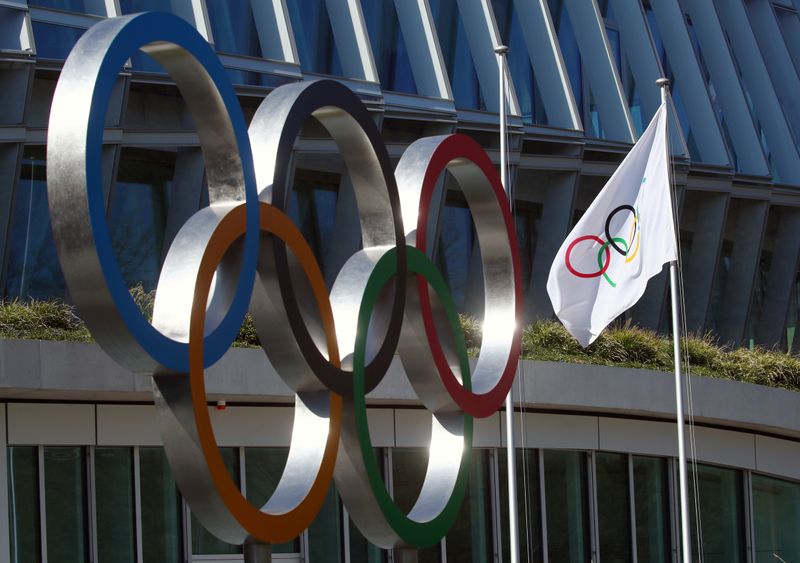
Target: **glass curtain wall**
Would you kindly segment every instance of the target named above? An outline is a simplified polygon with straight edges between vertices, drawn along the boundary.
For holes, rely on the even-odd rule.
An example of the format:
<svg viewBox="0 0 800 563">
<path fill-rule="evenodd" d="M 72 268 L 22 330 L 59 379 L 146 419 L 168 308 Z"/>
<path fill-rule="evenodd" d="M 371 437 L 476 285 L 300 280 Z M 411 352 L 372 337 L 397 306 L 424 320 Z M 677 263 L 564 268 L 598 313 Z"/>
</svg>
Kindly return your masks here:
<svg viewBox="0 0 800 563">
<path fill-rule="evenodd" d="M 669 497 L 669 481 L 668 460 L 664 458 L 633 456 L 633 485 L 636 533 L 637 559 L 639 563 L 668 563 L 672 561 L 672 552 L 670 536 L 671 515 Z"/>
<path fill-rule="evenodd" d="M 598 452 L 595 457 L 596 465 L 597 499 L 599 547 L 601 560 L 605 563 L 626 563 L 632 560 L 630 503 L 629 490 L 629 469 L 628 456 L 624 454 Z"/>
<path fill-rule="evenodd" d="M 184 562 L 183 537 L 183 523 L 182 502 L 163 449 L 159 447 L 141 447 L 139 451 L 141 518 L 143 559 L 145 563 L 180 563 Z"/>
<path fill-rule="evenodd" d="M 429 0 L 429 4 L 435 25 L 441 50 L 448 73 L 456 107 L 460 109 L 485 110 L 486 106 L 482 96 L 474 63 L 471 54 L 465 29 L 459 11 L 457 0 Z"/>
<path fill-rule="evenodd" d="M 702 561 L 709 563 L 738 563 L 746 561 L 744 535 L 743 485 L 741 472 L 733 469 L 698 464 L 696 480 L 690 469 L 689 491 L 696 485 L 699 495 L 700 522 L 695 516 L 697 508 L 694 495 L 690 494 L 690 507 L 693 560 L 700 560 L 697 550 L 699 531 L 702 539 Z"/>
<path fill-rule="evenodd" d="M 68 563 L 89 562 L 89 552 L 86 483 L 86 468 L 85 449 L 81 447 L 44 447 L 43 452 L 44 464 L 44 489 L 46 508 L 46 541 L 48 561 Z"/>
<path fill-rule="evenodd" d="M 447 561 L 454 561 L 466 563 L 481 563 L 492 560 L 494 542 L 492 532 L 490 475 L 489 464 L 490 458 L 488 450 L 474 449 L 472 455 L 468 488 L 458 516 L 454 525 L 446 535 L 446 547 Z"/>
<path fill-rule="evenodd" d="M 40 502 L 39 495 L 39 463 L 38 448 L 34 446 L 14 446 L 7 448 L 9 521 L 11 563 L 38 563 L 42 561 L 41 546 Z"/>
<path fill-rule="evenodd" d="M 588 501 L 587 460 L 585 452 L 562 450 L 545 450 L 544 455 L 545 487 L 548 557 L 549 561 L 567 563 L 586 563 L 590 557 Z"/>
<path fill-rule="evenodd" d="M 417 89 L 404 37 L 400 27 L 398 17 L 393 0 L 361 0 L 361 7 L 381 85 L 384 90 L 413 94 L 417 94 Z"/>
<path fill-rule="evenodd" d="M 800 484 L 760 475 L 753 475 L 752 480 L 753 510 L 753 522 L 755 541 L 755 563 L 774 563 L 800 561 L 800 489 Z"/>
<path fill-rule="evenodd" d="M 339 76 L 343 74 L 339 56 L 326 6 L 325 0 L 286 0 L 293 33 L 300 61 L 301 69 L 305 72 Z"/>
<path fill-rule="evenodd" d="M 216 50 L 225 53 L 257 57 L 263 57 L 262 50 L 254 17 L 251 0 L 205 0 L 210 25 Z"/>
<path fill-rule="evenodd" d="M 507 63 L 522 115 L 523 123 L 528 124 L 548 124 L 544 108 L 536 82 L 523 30 L 513 0 L 492 0 L 493 11 L 501 39 L 509 48 Z"/>
<path fill-rule="evenodd" d="M 94 451 L 94 479 L 95 493 L 98 563 L 135 563 L 137 553 L 136 548 L 134 470 L 134 462 L 133 449 L 124 447 L 96 447 Z"/>
<path fill-rule="evenodd" d="M 207 530 L 194 514 L 192 514 L 191 521 L 191 551 L 193 555 L 212 555 L 233 554 L 242 553 L 241 546 L 229 544 L 219 539 Z M 220 447 L 219 450 L 224 463 L 227 470 L 237 487 L 241 488 L 239 454 L 238 448 L 226 447 Z"/>
<path fill-rule="evenodd" d="M 520 556 L 520 560 L 529 563 L 535 563 L 543 561 L 540 482 L 539 459 L 539 450 L 527 448 L 516 450 L 516 471 Z M 500 527 L 503 561 L 510 561 L 509 544 L 508 519 L 507 515 L 508 495 L 507 462 L 505 449 L 498 449 L 498 476 L 500 495 Z"/>
</svg>

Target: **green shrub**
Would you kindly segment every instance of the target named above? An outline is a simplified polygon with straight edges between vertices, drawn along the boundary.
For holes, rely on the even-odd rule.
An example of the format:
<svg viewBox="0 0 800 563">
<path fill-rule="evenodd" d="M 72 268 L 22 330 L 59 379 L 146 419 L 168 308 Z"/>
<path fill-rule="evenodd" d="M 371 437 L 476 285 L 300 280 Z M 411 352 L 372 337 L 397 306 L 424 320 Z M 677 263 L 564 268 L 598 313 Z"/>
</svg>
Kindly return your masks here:
<svg viewBox="0 0 800 563">
<path fill-rule="evenodd" d="M 623 363 L 641 364 L 657 368 L 665 368 L 671 366 L 671 348 L 665 340 L 651 331 L 627 325 L 623 327 L 611 329 L 603 333 L 595 343 L 599 342 L 603 338 L 603 334 L 607 335 L 608 340 L 613 341 L 614 346 L 607 344 L 604 348 L 610 360 Z"/>
</svg>

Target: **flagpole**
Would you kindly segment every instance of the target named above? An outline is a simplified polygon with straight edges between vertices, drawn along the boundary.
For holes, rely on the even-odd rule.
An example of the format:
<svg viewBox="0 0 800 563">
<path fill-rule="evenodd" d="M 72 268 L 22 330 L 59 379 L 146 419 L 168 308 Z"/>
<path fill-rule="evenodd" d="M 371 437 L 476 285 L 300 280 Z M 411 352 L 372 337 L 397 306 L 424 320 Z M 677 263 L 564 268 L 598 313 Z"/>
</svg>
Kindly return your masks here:
<svg viewBox="0 0 800 563">
<path fill-rule="evenodd" d="M 510 389 L 505 401 L 505 414 L 507 465 L 509 528 L 510 563 L 519 563 L 519 539 L 515 448 L 512 393 Z M 500 176 L 502 185 L 508 196 L 510 208 L 513 214 L 513 205 L 510 185 L 507 180 L 506 113 L 506 58 L 509 48 L 504 45 L 500 45 L 495 48 L 495 52 L 498 56 L 499 70 L 499 117 L 500 139 Z"/>
<path fill-rule="evenodd" d="M 687 465 L 685 446 L 685 423 L 683 407 L 683 396 L 681 366 L 680 340 L 681 328 L 679 312 L 679 305 L 680 301 L 678 277 L 678 260 L 670 261 L 670 282 L 671 304 L 675 374 L 676 411 L 678 439 L 679 482 L 680 491 L 679 495 L 680 505 L 681 539 L 683 558 L 683 563 L 691 563 L 692 557 L 691 551 L 689 519 Z M 655 82 L 661 89 L 661 95 L 662 103 L 667 104 L 670 80 L 666 78 L 660 78 Z M 670 146 L 667 144 L 668 170 L 671 191 L 672 185 L 670 154 Z M 673 209 L 673 218 L 677 234 L 678 224 L 676 217 L 677 210 Z M 667 129 L 670 123 L 667 119 Z"/>
</svg>

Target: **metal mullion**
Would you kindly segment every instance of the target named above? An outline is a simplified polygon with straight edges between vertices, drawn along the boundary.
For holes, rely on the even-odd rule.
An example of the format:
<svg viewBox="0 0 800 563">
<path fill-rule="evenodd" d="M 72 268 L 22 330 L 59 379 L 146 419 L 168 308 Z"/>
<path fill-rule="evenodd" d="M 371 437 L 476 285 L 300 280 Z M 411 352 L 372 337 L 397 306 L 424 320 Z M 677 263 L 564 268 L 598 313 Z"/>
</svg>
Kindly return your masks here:
<svg viewBox="0 0 800 563">
<path fill-rule="evenodd" d="M 243 497 L 247 498 L 246 479 L 245 456 L 245 447 L 238 447 L 237 449 L 239 461 L 239 472 L 240 492 Z"/>
<path fill-rule="evenodd" d="M 590 535 L 590 543 L 592 551 L 591 561 L 598 561 L 600 552 L 599 545 L 599 523 L 597 503 L 596 470 L 596 460 L 595 456 L 596 452 L 590 451 L 587 454 L 587 485 L 589 489 L 588 494 L 590 517 L 589 527 Z"/>
<path fill-rule="evenodd" d="M 47 542 L 46 509 L 44 463 L 44 446 L 38 445 L 37 450 L 39 497 L 40 523 L 40 544 L 42 563 L 48 563 L 47 554 Z"/>
<path fill-rule="evenodd" d="M 632 453 L 627 455 L 628 469 L 628 482 L 629 504 L 630 530 L 631 550 L 633 563 L 638 563 L 637 535 L 636 524 L 635 486 L 634 479 L 633 457 Z"/>
<path fill-rule="evenodd" d="M 546 507 L 545 471 L 544 460 L 544 451 L 538 448 L 536 452 L 539 470 L 540 506 L 541 537 L 542 555 L 542 559 L 543 563 L 549 563 L 548 550 L 547 530 Z"/>
<path fill-rule="evenodd" d="M 678 502 L 677 496 L 678 492 L 678 488 L 676 485 L 676 466 L 677 462 L 676 458 L 669 458 L 667 466 L 668 472 L 668 491 L 670 530 L 670 535 L 672 558 L 673 563 L 680 563 L 682 560 L 682 556 L 679 552 L 678 544 L 679 528 L 679 519 L 676 509 Z"/>
<path fill-rule="evenodd" d="M 349 514 L 343 502 L 341 504 L 341 513 L 343 525 L 342 527 L 343 531 L 343 539 L 344 563 L 350 563 L 351 558 L 350 549 Z"/>
<path fill-rule="evenodd" d="M 192 545 L 191 538 L 192 528 L 191 523 L 190 510 L 184 498 L 180 494 L 181 508 L 182 525 L 181 529 L 183 530 L 184 560 L 187 563 L 192 562 Z"/>
<path fill-rule="evenodd" d="M 744 470 L 743 488 L 744 512 L 744 521 L 746 537 L 746 555 L 748 563 L 755 563 L 755 533 L 752 488 L 752 471 L 748 470 Z"/>
<path fill-rule="evenodd" d="M 143 563 L 143 549 L 142 526 L 141 486 L 140 463 L 140 448 L 136 445 L 133 449 L 133 464 L 134 486 L 134 520 L 136 547 L 136 559 L 137 563 Z"/>
<path fill-rule="evenodd" d="M 494 560 L 498 563 L 502 563 L 502 534 L 500 497 L 499 468 L 499 449 L 495 448 L 492 451 L 490 470 L 490 493 L 492 501 L 492 523 L 494 548 Z"/>
<path fill-rule="evenodd" d="M 95 562 L 99 560 L 98 546 L 97 541 L 97 499 L 94 475 L 95 459 L 95 446 L 87 446 L 87 450 L 85 458 L 87 460 L 85 478 L 89 504 L 87 518 L 87 524 L 89 529 L 90 541 L 90 561 Z"/>
<path fill-rule="evenodd" d="M 384 479 L 388 493 L 394 501 L 394 490 L 393 475 L 392 471 L 393 467 L 393 448 L 387 447 L 384 452 Z M 395 559 L 394 555 L 396 551 L 393 549 L 387 549 L 387 563 L 394 563 Z"/>
</svg>

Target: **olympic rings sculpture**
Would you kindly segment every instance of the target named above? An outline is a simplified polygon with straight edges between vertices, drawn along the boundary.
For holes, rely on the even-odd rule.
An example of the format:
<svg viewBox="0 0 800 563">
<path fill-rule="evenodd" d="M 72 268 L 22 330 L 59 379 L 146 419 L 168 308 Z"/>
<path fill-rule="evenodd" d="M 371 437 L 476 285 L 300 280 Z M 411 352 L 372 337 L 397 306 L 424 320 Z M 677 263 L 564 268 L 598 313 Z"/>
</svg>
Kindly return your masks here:
<svg viewBox="0 0 800 563">
<path fill-rule="evenodd" d="M 626 265 L 633 261 L 639 253 L 641 235 L 640 235 L 639 212 L 633 206 L 625 204 L 617 207 L 607 216 L 605 224 L 606 241 L 595 235 L 586 235 L 578 237 L 571 242 L 567 248 L 565 255 L 565 261 L 568 271 L 577 277 L 584 278 L 590 278 L 602 276 L 609 285 L 615 288 L 617 284 L 608 276 L 607 271 L 611 263 L 611 255 L 610 248 L 614 249 L 617 253 L 624 257 Z M 577 245 L 585 241 L 589 241 L 600 245 L 597 257 L 598 267 L 597 271 L 587 273 L 578 271 L 571 262 L 570 258 L 572 252 Z M 611 223 L 614 217 L 622 211 L 628 211 L 634 216 L 628 240 L 621 237 L 615 237 L 611 235 Z"/>
<path fill-rule="evenodd" d="M 472 437 L 472 416 L 483 417 L 496 411 L 511 387 L 519 356 L 522 303 L 518 246 L 507 201 L 492 164 L 478 144 L 462 134 L 423 138 L 409 146 L 394 171 L 377 127 L 355 93 L 330 79 L 292 84 L 275 89 L 260 105 L 248 130 L 232 86 L 210 45 L 189 25 L 178 17 L 161 13 L 146 13 L 103 20 L 83 34 L 64 65 L 52 102 L 47 151 L 48 193 L 57 252 L 72 298 L 100 346 L 119 363 L 134 372 L 151 375 L 163 442 L 175 478 L 192 511 L 213 534 L 230 543 L 285 543 L 303 531 L 318 513 L 333 477 L 355 523 L 372 543 L 385 548 L 433 545 L 453 524 L 465 490 Z M 121 66 L 138 48 L 155 58 L 175 80 L 194 119 L 206 165 L 209 206 L 199 210 L 182 226 L 166 255 L 158 283 L 152 324 L 139 312 L 126 287 L 111 247 L 102 187 L 101 150 L 108 99 Z M 288 460 L 276 491 L 263 507 L 247 502 L 224 467 L 209 416 L 203 371 L 228 350 L 248 309 L 253 316 L 264 352 L 295 395 L 295 418 Z M 364 247 L 345 262 L 329 294 L 313 253 L 286 213 L 291 193 L 289 159 L 304 122 L 313 116 L 335 139 L 353 181 Z M 382 380 L 397 350 L 420 401 L 433 413 L 431 455 L 419 499 L 407 515 L 398 510 L 383 485 L 370 442 L 365 395 Z M 454 303 L 441 275 L 427 256 L 427 237 L 435 184 L 446 168 L 459 181 L 472 211 L 484 269 L 486 326 L 480 357 L 471 370 Z"/>
</svg>

